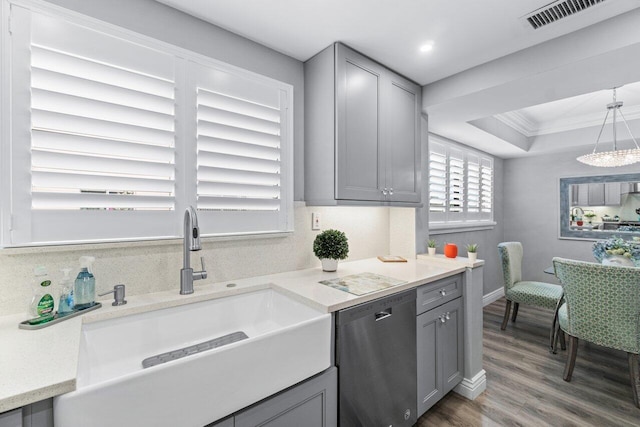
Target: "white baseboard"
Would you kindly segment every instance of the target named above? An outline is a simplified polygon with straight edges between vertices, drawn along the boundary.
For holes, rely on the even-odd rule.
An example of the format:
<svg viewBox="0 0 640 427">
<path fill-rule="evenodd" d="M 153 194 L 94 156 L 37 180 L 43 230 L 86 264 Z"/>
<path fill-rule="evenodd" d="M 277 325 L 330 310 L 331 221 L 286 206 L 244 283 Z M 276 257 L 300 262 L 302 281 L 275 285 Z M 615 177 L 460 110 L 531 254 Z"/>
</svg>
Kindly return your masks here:
<svg viewBox="0 0 640 427">
<path fill-rule="evenodd" d="M 462 382 L 455 387 L 453 391 L 470 400 L 473 400 L 486 390 L 486 372 L 482 370 L 471 379 L 463 378 Z"/>
<path fill-rule="evenodd" d="M 504 297 L 504 288 L 502 287 L 500 288 L 495 290 L 483 296 L 483 307 L 488 305 L 494 302 L 503 297 Z"/>
</svg>

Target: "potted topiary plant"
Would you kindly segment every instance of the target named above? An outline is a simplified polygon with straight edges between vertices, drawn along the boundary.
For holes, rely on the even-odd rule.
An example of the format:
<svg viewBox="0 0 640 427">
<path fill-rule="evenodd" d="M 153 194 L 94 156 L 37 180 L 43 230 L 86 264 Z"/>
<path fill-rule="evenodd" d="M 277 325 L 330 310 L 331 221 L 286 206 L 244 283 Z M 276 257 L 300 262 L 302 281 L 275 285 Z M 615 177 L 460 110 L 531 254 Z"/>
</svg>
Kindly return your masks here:
<svg viewBox="0 0 640 427">
<path fill-rule="evenodd" d="M 329 229 L 318 234 L 315 239 L 313 245 L 314 254 L 321 260 L 323 271 L 337 271 L 338 260 L 345 259 L 348 255 L 348 240 L 345 234 L 339 230 Z"/>
<path fill-rule="evenodd" d="M 466 246 L 468 255 L 468 259 L 472 262 L 475 262 L 477 259 L 477 254 L 478 244 L 467 244 Z"/>
<path fill-rule="evenodd" d="M 435 239 L 429 239 L 427 243 L 428 247 L 428 254 L 431 255 L 435 255 L 437 246 L 437 243 Z"/>
</svg>

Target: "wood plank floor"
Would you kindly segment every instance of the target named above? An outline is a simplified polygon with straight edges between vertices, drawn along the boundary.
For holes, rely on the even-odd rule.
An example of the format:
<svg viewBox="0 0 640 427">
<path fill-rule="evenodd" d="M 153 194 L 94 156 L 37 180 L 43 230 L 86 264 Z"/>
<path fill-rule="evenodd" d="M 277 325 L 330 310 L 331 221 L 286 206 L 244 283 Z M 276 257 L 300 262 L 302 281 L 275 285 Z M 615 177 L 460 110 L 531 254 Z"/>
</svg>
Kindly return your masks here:
<svg viewBox="0 0 640 427">
<path fill-rule="evenodd" d="M 617 426 L 640 426 L 640 409 L 634 407 L 626 353 L 610 350 L 584 342 L 580 343 L 572 381 L 568 383 L 562 380 L 566 351 L 560 351 L 555 355 L 548 352 L 548 335 L 552 311 L 521 305 L 516 323 L 510 321 L 505 331 L 499 330 L 506 302 L 504 298 L 484 308 L 484 368 L 487 374 L 487 390 L 474 401 L 467 400 L 454 392 L 450 393 L 418 420 L 417 426 Z"/>
</svg>

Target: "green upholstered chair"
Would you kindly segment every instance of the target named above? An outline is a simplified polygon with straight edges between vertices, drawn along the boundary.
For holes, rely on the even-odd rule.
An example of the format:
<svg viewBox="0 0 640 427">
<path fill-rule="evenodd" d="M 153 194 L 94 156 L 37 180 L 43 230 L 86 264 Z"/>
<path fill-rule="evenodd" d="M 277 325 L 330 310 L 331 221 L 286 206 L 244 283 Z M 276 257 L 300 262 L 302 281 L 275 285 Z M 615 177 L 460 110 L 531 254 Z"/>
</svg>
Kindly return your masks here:
<svg viewBox="0 0 640 427">
<path fill-rule="evenodd" d="M 507 300 L 506 307 L 501 329 L 505 330 L 507 325 L 512 303 L 514 303 L 512 322 L 515 322 L 520 304 L 531 305 L 555 310 L 562 295 L 562 287 L 558 285 L 549 283 L 533 281 L 526 281 L 522 280 L 522 268 L 523 250 L 521 242 L 504 242 L 497 245 L 501 261 L 504 280 L 504 286 L 505 296 Z M 552 348 L 555 329 L 555 318 L 550 330 L 550 348 Z"/>
<path fill-rule="evenodd" d="M 555 257 L 553 261 L 555 272 L 563 287 L 565 302 L 558 311 L 558 320 L 561 328 L 569 337 L 569 349 L 563 378 L 566 382 L 571 380 L 577 352 L 578 340 L 584 340 L 602 346 L 627 352 L 635 405 L 640 407 L 639 395 L 640 381 L 639 363 L 640 343 L 640 268 L 634 267 L 612 266 L 560 258 Z"/>
</svg>

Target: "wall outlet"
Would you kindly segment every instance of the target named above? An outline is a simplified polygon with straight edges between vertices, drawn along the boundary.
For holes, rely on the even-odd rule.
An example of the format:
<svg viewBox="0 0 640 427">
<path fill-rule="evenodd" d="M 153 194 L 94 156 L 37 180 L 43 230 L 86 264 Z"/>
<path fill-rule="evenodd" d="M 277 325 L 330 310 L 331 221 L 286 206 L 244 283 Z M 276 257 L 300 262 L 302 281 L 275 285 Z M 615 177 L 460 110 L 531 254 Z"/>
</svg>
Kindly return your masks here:
<svg viewBox="0 0 640 427">
<path fill-rule="evenodd" d="M 321 228 L 321 221 L 320 214 L 315 212 L 313 213 L 312 214 L 312 230 L 320 230 Z"/>
</svg>

